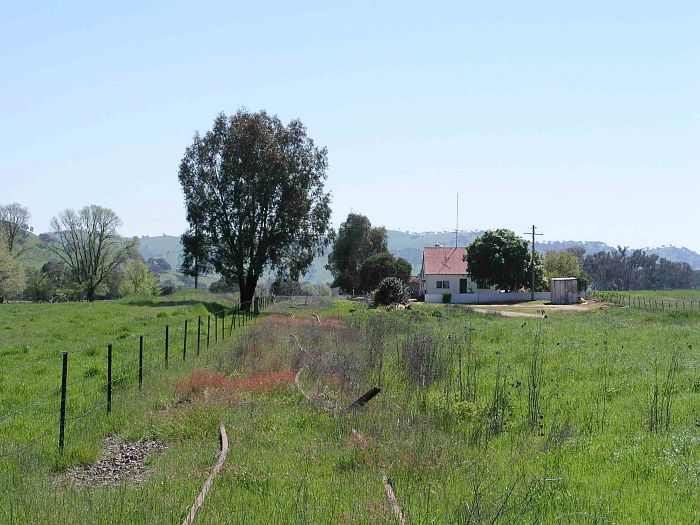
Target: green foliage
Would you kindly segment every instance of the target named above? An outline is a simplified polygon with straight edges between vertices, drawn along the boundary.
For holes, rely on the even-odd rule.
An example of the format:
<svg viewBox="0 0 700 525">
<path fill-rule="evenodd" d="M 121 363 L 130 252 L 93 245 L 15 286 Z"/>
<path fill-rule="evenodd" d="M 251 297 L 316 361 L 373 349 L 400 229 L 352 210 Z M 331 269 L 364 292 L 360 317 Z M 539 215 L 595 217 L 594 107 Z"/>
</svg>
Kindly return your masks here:
<svg viewBox="0 0 700 525">
<path fill-rule="evenodd" d="M 210 292 L 219 294 L 228 293 L 234 293 L 240 291 L 237 283 L 233 283 L 228 282 L 225 278 L 222 278 L 212 283 L 209 287 Z"/>
<path fill-rule="evenodd" d="M 692 268 L 686 263 L 673 262 L 654 254 L 648 254 L 643 250 L 635 250 L 629 254 L 627 248 L 619 246 L 616 252 L 598 252 L 588 256 L 583 259 L 582 267 L 589 276 L 596 289 L 615 290 L 651 290 L 662 289 L 669 290 L 690 288 L 695 284 L 696 275 Z"/>
<path fill-rule="evenodd" d="M 368 258 L 388 251 L 386 230 L 382 227 L 373 227 L 365 215 L 350 213 L 345 221 L 341 225 L 333 244 L 332 249 L 328 256 L 328 263 L 326 267 L 331 273 L 335 279 L 332 286 L 338 287 L 347 292 L 363 290 L 360 272 L 363 264 Z M 374 287 L 366 288 L 367 292 Z M 378 284 L 379 280 L 374 285 Z"/>
<path fill-rule="evenodd" d="M 190 230 L 202 236 L 202 245 L 217 247 L 211 255 L 211 262 L 216 271 L 229 282 L 238 282 L 243 308 L 249 307 L 259 279 L 265 269 L 282 270 L 295 279 L 309 267 L 315 256 L 321 254 L 330 241 L 330 194 L 324 191 L 327 166 L 327 150 L 317 147 L 307 135 L 304 125 L 297 119 L 285 125 L 276 117 L 263 112 L 252 113 L 242 109 L 230 118 L 222 113 L 216 117 L 212 129 L 202 136 L 197 134 L 192 145 L 188 147 L 180 164 L 179 179 L 183 189 Z"/>
<path fill-rule="evenodd" d="M 181 236 L 181 242 L 183 249 L 183 261 L 181 267 L 182 273 L 186 275 L 194 278 L 194 287 L 198 289 L 198 279 L 200 275 L 206 274 L 212 271 L 213 267 L 211 263 L 211 248 L 208 246 L 206 237 L 198 232 L 190 230 Z"/>
<path fill-rule="evenodd" d="M 359 289 L 366 292 L 374 290 L 385 277 L 396 277 L 403 282 L 407 283 L 411 274 L 411 265 L 404 259 L 398 258 L 387 252 L 383 252 L 369 257 L 361 264 L 359 275 L 360 280 Z"/>
<path fill-rule="evenodd" d="M 453 426 L 460 427 L 466 430 L 468 424 L 476 418 L 478 414 L 478 407 L 476 403 L 469 401 L 462 401 L 458 399 L 449 399 L 441 392 L 433 390 L 428 393 L 426 400 L 426 409 L 433 414 L 434 418 L 444 426 L 449 428 Z"/>
<path fill-rule="evenodd" d="M 445 304 L 450 304 L 451 302 L 452 295 L 451 292 L 443 292 L 442 295 L 442 303 Z"/>
<path fill-rule="evenodd" d="M 387 277 L 380 282 L 374 294 L 374 304 L 377 305 L 403 304 L 407 302 L 410 296 L 409 288 L 399 279 L 395 277 Z"/>
<path fill-rule="evenodd" d="M 33 268 L 28 268 L 26 272 L 27 280 L 26 286 L 24 292 L 24 298 L 31 301 L 38 302 L 47 302 L 51 300 L 54 292 L 54 288 L 51 281 L 47 275 L 40 270 Z"/>
<path fill-rule="evenodd" d="M 125 266 L 121 273 L 121 278 L 118 287 L 118 296 L 123 297 L 131 295 L 143 295 L 150 296 L 159 295 L 161 291 L 157 277 L 149 270 L 147 265 L 142 260 L 135 260 Z"/>
<path fill-rule="evenodd" d="M 121 219 L 110 209 L 94 205 L 84 206 L 79 212 L 68 209 L 52 219 L 51 226 L 53 231 L 50 240 L 49 248 L 66 266 L 70 271 L 72 281 L 89 301 L 93 301 L 100 293 L 104 293 L 111 276 L 127 261 L 134 256 L 136 241 L 125 241 L 119 237 L 117 229 L 121 224 Z"/>
<path fill-rule="evenodd" d="M 578 279 L 578 287 L 579 291 L 583 291 L 587 289 L 590 279 L 587 274 L 580 269 L 579 258 L 574 250 L 569 250 L 557 251 L 553 250 L 546 252 L 543 264 L 547 279 L 555 278 L 574 277 Z"/>
<path fill-rule="evenodd" d="M 555 278 L 576 277 L 580 271 L 578 258 L 573 254 L 566 251 L 556 251 L 552 250 L 546 252 L 544 259 L 544 268 L 548 278 Z"/>
<path fill-rule="evenodd" d="M 4 234 L 0 234 L 0 304 L 6 298 L 10 299 L 19 296 L 22 292 L 25 286 L 25 270 L 21 263 L 11 254 L 3 240 Z"/>
<path fill-rule="evenodd" d="M 0 239 L 5 245 L 7 249 L 11 254 L 18 255 L 20 251 L 16 248 L 19 244 L 23 243 L 27 236 L 30 228 L 28 224 L 31 216 L 27 208 L 21 206 L 18 202 L 6 205 L 0 205 Z"/>
<path fill-rule="evenodd" d="M 468 246 L 466 259 L 471 276 L 480 286 L 487 288 L 495 284 L 500 290 L 515 291 L 522 287 L 531 288 L 531 256 L 527 241 L 517 236 L 513 231 L 505 229 L 487 231 Z M 544 271 L 540 263 L 538 254 L 536 254 L 535 263 L 535 276 L 536 290 L 541 290 L 545 286 Z"/>
</svg>

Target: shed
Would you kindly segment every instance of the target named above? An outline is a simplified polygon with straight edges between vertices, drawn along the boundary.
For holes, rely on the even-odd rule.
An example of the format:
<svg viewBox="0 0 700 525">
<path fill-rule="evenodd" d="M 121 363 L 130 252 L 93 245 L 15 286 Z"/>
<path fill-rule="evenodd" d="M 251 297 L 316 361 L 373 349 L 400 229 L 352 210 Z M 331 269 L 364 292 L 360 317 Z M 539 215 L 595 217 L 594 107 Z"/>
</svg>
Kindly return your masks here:
<svg viewBox="0 0 700 525">
<path fill-rule="evenodd" d="M 578 282 L 577 278 L 570 277 L 572 278 L 554 278 L 550 279 L 551 303 L 556 305 L 573 304 L 577 304 L 579 296 L 578 291 Z"/>
</svg>

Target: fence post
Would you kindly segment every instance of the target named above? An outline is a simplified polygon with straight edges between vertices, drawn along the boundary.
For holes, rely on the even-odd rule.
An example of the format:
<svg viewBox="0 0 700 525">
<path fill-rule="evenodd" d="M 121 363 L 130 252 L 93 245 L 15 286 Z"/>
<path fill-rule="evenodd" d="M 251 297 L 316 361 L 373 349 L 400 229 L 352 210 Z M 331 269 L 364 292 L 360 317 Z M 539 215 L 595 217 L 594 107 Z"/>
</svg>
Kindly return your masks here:
<svg viewBox="0 0 700 525">
<path fill-rule="evenodd" d="M 231 315 L 231 322 L 229 326 L 229 336 L 231 336 L 233 329 L 234 317 L 235 316 Z"/>
<path fill-rule="evenodd" d="M 166 325 L 165 330 L 165 367 L 167 370 L 168 366 L 169 343 L 169 325 Z"/>
<path fill-rule="evenodd" d="M 218 312 L 216 312 L 214 313 L 215 323 L 215 342 L 218 342 Z"/>
<path fill-rule="evenodd" d="M 142 388 L 143 376 L 143 335 L 141 335 L 139 339 L 139 363 L 138 376 L 139 390 L 143 389 Z"/>
<path fill-rule="evenodd" d="M 187 341 L 188 324 L 188 320 L 185 320 L 184 330 L 183 347 L 183 361 L 187 360 L 186 359 Z"/>
<path fill-rule="evenodd" d="M 107 412 L 110 413 L 112 409 L 112 346 L 111 342 L 108 346 L 108 360 L 107 383 Z"/>
<path fill-rule="evenodd" d="M 210 341 L 210 315 L 208 315 L 207 318 L 207 327 L 206 346 L 207 350 L 209 349 Z"/>
<path fill-rule="evenodd" d="M 222 342 L 225 338 L 225 312 L 226 314 L 225 308 L 222 312 L 221 332 L 222 338 Z"/>
<path fill-rule="evenodd" d="M 62 352 L 62 370 L 61 393 L 60 416 L 59 439 L 59 452 L 63 454 L 64 444 L 65 416 L 66 402 L 67 378 L 68 352 Z"/>
<path fill-rule="evenodd" d="M 198 316 L 197 333 L 197 356 L 199 356 L 200 352 L 201 331 L 201 316 Z"/>
</svg>

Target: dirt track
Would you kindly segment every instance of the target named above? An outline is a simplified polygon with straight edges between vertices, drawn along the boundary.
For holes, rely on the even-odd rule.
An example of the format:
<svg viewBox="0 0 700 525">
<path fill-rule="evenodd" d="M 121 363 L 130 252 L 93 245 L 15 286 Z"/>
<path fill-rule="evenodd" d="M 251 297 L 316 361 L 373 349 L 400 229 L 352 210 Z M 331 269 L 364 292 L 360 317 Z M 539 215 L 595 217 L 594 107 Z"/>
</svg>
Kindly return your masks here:
<svg viewBox="0 0 700 525">
<path fill-rule="evenodd" d="M 606 306 L 606 304 L 596 301 L 587 301 L 586 303 L 569 305 L 557 305 L 547 304 L 540 302 L 527 302 L 511 304 L 489 304 L 469 306 L 476 312 L 488 314 L 497 314 L 506 317 L 517 317 L 540 318 L 545 317 L 548 313 L 555 312 L 581 313 L 591 311 Z"/>
</svg>

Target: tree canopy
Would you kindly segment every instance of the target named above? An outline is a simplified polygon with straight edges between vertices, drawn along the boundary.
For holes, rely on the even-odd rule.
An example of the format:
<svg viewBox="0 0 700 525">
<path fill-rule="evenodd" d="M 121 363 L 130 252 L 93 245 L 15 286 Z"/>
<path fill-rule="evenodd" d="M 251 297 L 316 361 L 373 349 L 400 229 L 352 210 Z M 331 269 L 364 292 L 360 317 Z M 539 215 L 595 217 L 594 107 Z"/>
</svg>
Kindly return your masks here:
<svg viewBox="0 0 700 525">
<path fill-rule="evenodd" d="M 487 230 L 482 236 L 475 239 L 467 248 L 466 258 L 470 275 L 481 287 L 489 287 L 494 285 L 501 289 L 508 291 L 516 291 L 522 287 L 531 288 L 531 269 L 532 259 L 527 241 L 517 236 L 513 231 L 505 229 Z M 536 253 L 535 266 L 535 277 L 536 289 L 542 289 L 544 285 L 544 272 Z"/>
<path fill-rule="evenodd" d="M 326 267 L 334 277 L 334 285 L 346 291 L 359 290 L 363 289 L 360 276 L 360 272 L 362 265 L 368 257 L 388 251 L 388 243 L 386 230 L 382 227 L 372 227 L 371 223 L 367 217 L 360 214 L 350 213 L 345 221 L 341 225 L 328 258 L 328 263 Z"/>
<path fill-rule="evenodd" d="M 0 232 L 0 303 L 4 302 L 5 298 L 10 298 L 16 296 L 22 292 L 25 285 L 25 271 L 22 265 L 9 251 L 6 244 L 3 239 L 4 235 Z"/>
<path fill-rule="evenodd" d="M 316 146 L 299 120 L 292 120 L 285 126 L 278 117 L 262 112 L 254 113 L 241 109 L 234 116 L 218 115 L 211 130 L 202 135 L 196 134 L 192 144 L 186 150 L 179 169 L 179 178 L 183 191 L 190 230 L 198 233 L 210 250 L 210 260 L 215 270 L 228 281 L 239 283 L 242 307 L 249 308 L 260 276 L 267 269 L 281 270 L 296 278 L 308 269 L 315 256 L 321 254 L 330 241 L 330 194 L 325 192 L 324 183 L 327 177 L 327 150 Z"/>
<path fill-rule="evenodd" d="M 630 253 L 626 247 L 618 246 L 617 250 L 612 252 L 598 252 L 587 256 L 583 259 L 582 268 L 590 277 L 596 288 L 606 290 L 674 289 L 691 288 L 695 283 L 695 274 L 691 266 L 686 263 L 671 262 L 654 254 L 648 254 L 642 250 L 635 250 Z"/>
<path fill-rule="evenodd" d="M 181 236 L 181 242 L 183 249 L 183 261 L 181 267 L 182 273 L 186 275 L 194 278 L 194 288 L 198 289 L 198 279 L 200 275 L 204 275 L 208 273 L 212 270 L 212 265 L 210 259 L 210 248 L 207 244 L 205 236 L 196 231 L 190 230 Z"/>
<path fill-rule="evenodd" d="M 378 254 L 368 257 L 362 264 L 360 270 L 360 287 L 362 291 L 368 292 L 374 290 L 385 277 L 395 277 L 404 283 L 407 283 L 411 275 L 412 267 L 410 263 L 402 258 L 398 258 L 387 252 L 382 252 Z"/>
<path fill-rule="evenodd" d="M 134 255 L 135 241 L 124 241 L 119 235 L 117 229 L 121 224 L 120 218 L 110 209 L 95 205 L 84 206 L 78 213 L 69 208 L 51 220 L 52 233 L 49 248 L 68 268 L 73 282 L 90 302 L 96 298 L 99 287 L 107 284 L 108 279 L 118 270 L 119 266 L 131 259 Z"/>
<path fill-rule="evenodd" d="M 27 208 L 22 206 L 18 203 L 14 203 L 6 205 L 0 205 L 0 229 L 2 239 L 10 253 L 14 253 L 18 243 L 23 242 L 30 228 L 28 223 L 31 217 Z"/>
</svg>

